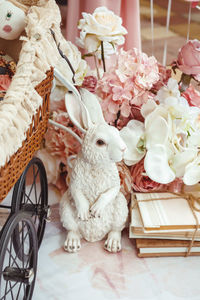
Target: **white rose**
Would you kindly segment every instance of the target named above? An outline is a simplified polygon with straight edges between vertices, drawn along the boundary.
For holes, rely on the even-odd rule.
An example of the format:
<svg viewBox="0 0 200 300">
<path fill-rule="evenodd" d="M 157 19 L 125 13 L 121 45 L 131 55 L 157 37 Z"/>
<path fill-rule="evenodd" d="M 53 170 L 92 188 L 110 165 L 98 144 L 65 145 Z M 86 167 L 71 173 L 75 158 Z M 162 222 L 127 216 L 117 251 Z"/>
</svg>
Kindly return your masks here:
<svg viewBox="0 0 200 300">
<path fill-rule="evenodd" d="M 65 41 L 64 43 L 60 45 L 60 48 L 65 56 L 67 57 L 71 64 L 75 73 L 74 80 L 75 80 L 75 84 L 80 86 L 82 83 L 85 76 L 87 72 L 87 65 L 86 61 L 81 58 L 81 54 L 77 47 L 69 41 Z M 65 77 L 72 83 L 74 82 L 72 80 L 73 74 L 67 62 L 60 56 L 57 62 L 56 67 L 63 75 Z M 59 83 L 56 84 L 59 85 Z"/>
<path fill-rule="evenodd" d="M 90 52 L 94 52 L 100 47 L 101 41 L 114 44 L 112 45 L 121 45 L 124 43 L 124 39 L 123 35 L 127 34 L 127 30 L 122 26 L 122 19 L 111 11 L 104 7 L 100 7 L 95 10 L 93 14 L 82 13 L 83 18 L 79 22 L 78 27 L 81 31 L 80 36 L 79 43 Z"/>
<path fill-rule="evenodd" d="M 47 174 L 47 178 L 48 184 L 53 183 L 51 184 L 56 184 L 57 178 L 58 180 L 59 172 L 60 159 L 56 157 L 51 155 L 46 149 L 41 149 L 40 151 L 39 149 L 36 155 L 36 156 L 41 159 L 43 163 Z"/>
</svg>

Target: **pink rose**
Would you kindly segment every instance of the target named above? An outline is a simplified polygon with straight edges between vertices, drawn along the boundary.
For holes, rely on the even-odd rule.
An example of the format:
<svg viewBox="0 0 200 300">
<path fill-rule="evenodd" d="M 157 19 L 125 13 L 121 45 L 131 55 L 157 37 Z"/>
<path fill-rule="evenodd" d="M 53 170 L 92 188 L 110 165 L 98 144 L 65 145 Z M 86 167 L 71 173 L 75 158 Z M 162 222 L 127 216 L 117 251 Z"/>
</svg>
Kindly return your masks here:
<svg viewBox="0 0 200 300">
<path fill-rule="evenodd" d="M 191 84 L 182 95 L 188 102 L 190 106 L 195 106 L 200 108 L 200 92 L 195 89 Z"/>
<path fill-rule="evenodd" d="M 144 163 L 144 159 L 143 159 L 136 164 L 132 166 L 130 170 L 132 178 L 132 183 L 133 189 L 137 192 L 145 192 L 162 191 L 166 190 L 166 185 L 161 184 L 151 180 L 146 174 L 145 176 Z"/>
<path fill-rule="evenodd" d="M 196 40 L 191 40 L 183 46 L 179 51 L 177 62 L 178 68 L 184 73 L 188 75 L 196 75 L 200 74 L 200 41 Z"/>
</svg>

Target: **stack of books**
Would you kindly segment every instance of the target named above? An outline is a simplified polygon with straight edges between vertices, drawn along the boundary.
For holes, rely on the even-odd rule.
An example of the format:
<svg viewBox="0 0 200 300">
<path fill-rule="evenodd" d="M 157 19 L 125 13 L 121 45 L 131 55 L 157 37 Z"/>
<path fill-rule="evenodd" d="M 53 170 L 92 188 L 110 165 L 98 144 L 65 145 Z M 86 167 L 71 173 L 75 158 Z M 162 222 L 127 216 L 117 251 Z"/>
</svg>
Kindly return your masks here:
<svg viewBox="0 0 200 300">
<path fill-rule="evenodd" d="M 131 221 L 129 231 L 129 237 L 136 239 L 136 245 L 139 257 L 168 256 L 185 256 L 190 248 L 192 239 L 194 241 L 190 250 L 190 255 L 200 255 L 200 225 L 200 211 L 195 211 L 196 219 L 187 199 L 169 193 L 133 193 L 131 201 Z M 200 195 L 200 193 L 194 195 L 196 196 Z M 200 208 L 197 203 L 196 206 Z"/>
</svg>

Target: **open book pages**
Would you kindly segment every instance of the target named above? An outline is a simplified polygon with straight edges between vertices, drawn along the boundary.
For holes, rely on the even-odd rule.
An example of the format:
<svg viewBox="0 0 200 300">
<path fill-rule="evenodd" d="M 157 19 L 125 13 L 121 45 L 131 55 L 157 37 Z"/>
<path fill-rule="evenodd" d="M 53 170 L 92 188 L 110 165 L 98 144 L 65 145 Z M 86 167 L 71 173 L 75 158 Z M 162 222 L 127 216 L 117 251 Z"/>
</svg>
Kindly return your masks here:
<svg viewBox="0 0 200 300">
<path fill-rule="evenodd" d="M 181 255 L 181 256 L 186 254 L 190 245 L 190 241 L 163 240 L 153 239 L 145 240 L 147 239 L 136 239 L 136 246 L 138 250 L 138 254 L 148 256 L 146 255 L 153 256 L 155 255 L 153 254 L 160 254 L 163 256 L 168 256 L 170 253 L 171 255 L 175 254 L 175 256 Z M 190 252 L 196 255 L 200 255 L 200 242 L 194 242 Z"/>
<path fill-rule="evenodd" d="M 180 230 L 169 230 L 149 231 L 145 231 L 143 225 L 138 207 L 134 206 L 135 207 L 131 209 L 131 222 L 129 226 L 129 238 L 143 238 L 154 239 L 152 238 L 161 239 L 167 239 L 186 240 L 191 240 L 193 236 L 194 232 L 194 229 Z M 195 237 L 195 241 L 200 241 L 200 229 L 196 232 Z"/>
<path fill-rule="evenodd" d="M 168 231 L 187 230 L 191 230 L 196 228 L 197 224 L 191 208 L 187 200 L 185 199 L 170 193 L 134 193 L 133 196 L 139 209 L 140 214 L 144 231 L 163 231 L 170 230 Z M 200 225 L 200 212 L 195 211 L 199 223 Z M 134 199 L 132 199 L 132 203 L 134 203 Z M 198 205 L 196 205 L 199 209 Z"/>
</svg>

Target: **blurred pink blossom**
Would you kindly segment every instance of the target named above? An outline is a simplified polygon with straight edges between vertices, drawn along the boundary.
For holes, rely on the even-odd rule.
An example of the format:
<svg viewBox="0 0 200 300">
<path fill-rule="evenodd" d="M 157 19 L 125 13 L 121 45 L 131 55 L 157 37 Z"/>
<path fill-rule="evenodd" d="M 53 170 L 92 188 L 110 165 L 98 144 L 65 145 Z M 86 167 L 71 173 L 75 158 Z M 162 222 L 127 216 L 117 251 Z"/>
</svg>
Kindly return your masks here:
<svg viewBox="0 0 200 300">
<path fill-rule="evenodd" d="M 80 145 L 78 141 L 69 133 L 63 130 L 52 125 L 48 125 L 48 129 L 45 135 L 45 146 L 47 150 L 51 153 L 51 155 L 59 156 L 62 163 L 66 164 L 66 160 L 69 155 L 71 155 L 75 154 L 79 151 L 80 147 Z M 56 101 L 57 107 L 59 107 L 59 109 L 55 110 L 53 113 L 53 120 L 69 128 L 80 136 L 81 136 L 81 134 L 78 130 L 73 124 L 70 120 L 64 106 L 64 110 L 62 110 L 63 105 L 62 107 L 63 100 L 59 101 Z"/>
<path fill-rule="evenodd" d="M 200 92 L 195 89 L 194 86 L 190 85 L 189 88 L 188 87 L 184 93 L 182 93 L 183 98 L 184 96 L 188 102 L 190 106 L 195 106 L 200 108 Z"/>
<path fill-rule="evenodd" d="M 132 185 L 132 181 L 131 174 L 129 169 L 123 162 L 119 162 L 118 164 L 117 162 L 117 166 L 120 178 L 121 191 L 126 198 L 129 203 L 131 191 Z"/>
<path fill-rule="evenodd" d="M 96 89 L 97 83 L 97 78 L 94 76 L 86 76 L 83 81 L 82 86 L 82 88 L 85 88 L 89 90 L 90 92 L 94 93 Z"/>
<path fill-rule="evenodd" d="M 153 89 L 156 93 L 163 85 L 166 85 L 168 81 L 171 76 L 171 69 L 168 68 L 168 69 L 164 66 L 159 63 L 158 64 L 159 76 L 159 80 L 153 85 Z"/>
<path fill-rule="evenodd" d="M 181 193 L 183 188 L 184 184 L 182 180 L 183 179 L 178 178 L 177 177 L 174 181 L 167 185 L 167 191 L 171 192 L 172 193 Z"/>
</svg>

